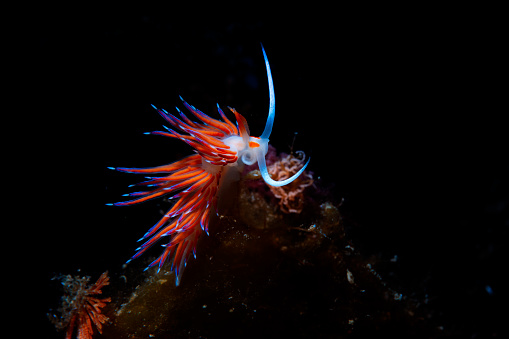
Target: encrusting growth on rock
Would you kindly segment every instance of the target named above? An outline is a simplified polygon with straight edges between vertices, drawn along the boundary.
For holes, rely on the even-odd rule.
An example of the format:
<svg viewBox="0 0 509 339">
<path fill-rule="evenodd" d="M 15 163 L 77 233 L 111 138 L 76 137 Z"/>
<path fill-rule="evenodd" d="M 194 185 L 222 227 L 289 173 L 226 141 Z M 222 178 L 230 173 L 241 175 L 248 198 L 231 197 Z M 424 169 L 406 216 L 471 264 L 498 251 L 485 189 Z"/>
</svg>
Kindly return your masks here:
<svg viewBox="0 0 509 339">
<path fill-rule="evenodd" d="M 298 178 L 288 185 L 279 187 L 269 186 L 270 189 L 274 196 L 279 199 L 279 205 L 282 212 L 287 213 L 301 213 L 304 204 L 303 193 L 305 188 L 313 184 L 313 177 L 311 172 L 305 171 Z M 268 167 L 268 171 L 273 179 L 278 180 L 283 180 L 290 177 L 299 171 L 304 166 L 305 154 L 301 151 L 296 152 L 297 157 L 292 154 L 288 155 L 282 154 L 273 164 Z"/>
</svg>

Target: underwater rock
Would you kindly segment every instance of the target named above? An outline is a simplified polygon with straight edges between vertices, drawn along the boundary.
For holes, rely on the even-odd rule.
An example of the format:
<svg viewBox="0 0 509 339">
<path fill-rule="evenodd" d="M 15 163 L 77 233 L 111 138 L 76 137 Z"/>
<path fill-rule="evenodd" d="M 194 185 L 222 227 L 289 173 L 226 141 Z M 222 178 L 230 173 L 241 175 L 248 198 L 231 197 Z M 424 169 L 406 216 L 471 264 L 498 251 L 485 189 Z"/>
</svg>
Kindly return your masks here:
<svg viewBox="0 0 509 339">
<path fill-rule="evenodd" d="M 327 202 L 305 205 L 302 215 L 284 214 L 261 192 L 241 186 L 238 210 L 232 216 L 220 216 L 211 221 L 210 236 L 200 239 L 196 259 L 189 262 L 179 287 L 175 287 L 174 276 L 167 264 L 158 274 L 155 269 L 148 269 L 140 279 L 141 268 L 130 264 L 123 276 L 134 286 L 119 285 L 118 297 L 114 298 L 108 315 L 111 321 L 102 334 L 104 338 L 174 338 L 205 337 L 209 338 L 238 337 L 340 337 L 348 335 L 390 334 L 394 336 L 421 337 L 433 337 L 434 330 L 428 325 L 422 312 L 413 301 L 388 287 L 369 262 L 356 251 L 345 230 L 340 211 L 333 203 Z"/>
</svg>

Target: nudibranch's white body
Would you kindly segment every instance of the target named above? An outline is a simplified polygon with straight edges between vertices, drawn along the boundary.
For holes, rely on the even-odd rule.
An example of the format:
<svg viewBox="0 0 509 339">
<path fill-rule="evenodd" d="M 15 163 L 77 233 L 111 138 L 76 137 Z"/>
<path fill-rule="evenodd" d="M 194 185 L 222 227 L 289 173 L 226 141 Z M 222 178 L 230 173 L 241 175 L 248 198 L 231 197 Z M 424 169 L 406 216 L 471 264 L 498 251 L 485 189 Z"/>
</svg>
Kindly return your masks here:
<svg viewBox="0 0 509 339">
<path fill-rule="evenodd" d="M 263 179 L 270 186 L 283 186 L 292 182 L 305 170 L 310 160 L 293 176 L 281 181 L 274 181 L 268 173 L 265 159 L 268 149 L 269 138 L 272 131 L 275 114 L 275 101 L 273 81 L 267 55 L 262 47 L 267 73 L 270 99 L 268 116 L 265 128 L 260 137 L 250 136 L 248 125 L 244 117 L 234 109 L 230 108 L 237 120 L 236 126 L 228 119 L 217 104 L 218 111 L 224 122 L 210 117 L 182 100 L 185 107 L 202 122 L 195 122 L 189 119 L 177 108 L 181 120 L 170 114 L 165 110 L 154 107 L 173 127 L 189 134 L 181 134 L 165 126 L 167 132 L 158 131 L 147 133 L 180 139 L 194 148 L 197 154 L 193 155 L 171 164 L 149 168 L 112 168 L 122 172 L 135 173 L 164 173 L 169 175 L 158 177 L 148 177 L 150 180 L 137 184 L 155 188 L 155 190 L 130 193 L 125 195 L 139 197 L 135 199 L 108 205 L 122 206 L 134 204 L 158 197 L 173 194 L 172 199 L 179 199 L 173 206 L 139 241 L 146 240 L 137 250 L 136 254 L 127 262 L 138 257 L 153 245 L 164 237 L 170 237 L 170 241 L 164 245 L 165 249 L 160 257 L 151 263 L 149 267 L 157 265 L 160 269 L 168 258 L 172 258 L 172 268 L 176 275 L 176 284 L 178 285 L 184 268 L 191 253 L 196 254 L 196 244 L 202 231 L 208 232 L 210 212 L 216 203 L 221 177 L 225 169 L 231 169 L 235 167 L 240 171 L 244 165 L 251 165 L 257 162 Z"/>
</svg>

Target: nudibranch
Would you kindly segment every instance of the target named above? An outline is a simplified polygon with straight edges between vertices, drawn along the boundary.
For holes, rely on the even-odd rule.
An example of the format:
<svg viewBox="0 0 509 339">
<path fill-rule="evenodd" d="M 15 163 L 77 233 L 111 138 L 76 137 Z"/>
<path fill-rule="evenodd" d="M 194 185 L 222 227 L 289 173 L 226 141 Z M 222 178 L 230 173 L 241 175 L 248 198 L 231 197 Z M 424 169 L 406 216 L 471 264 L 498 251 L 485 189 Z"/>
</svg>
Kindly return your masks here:
<svg viewBox="0 0 509 339">
<path fill-rule="evenodd" d="M 126 206 L 143 202 L 158 197 L 169 196 L 176 201 L 164 216 L 137 241 L 145 241 L 128 262 L 139 257 L 151 247 L 165 237 L 170 240 L 164 245 L 163 253 L 146 268 L 158 266 L 158 272 L 169 258 L 172 262 L 171 270 L 175 273 L 177 287 L 180 282 L 183 270 L 191 253 L 196 257 L 196 244 L 203 231 L 207 233 L 211 211 L 215 211 L 219 189 L 223 183 L 222 177 L 225 172 L 232 170 L 242 171 L 243 165 L 251 165 L 257 162 L 263 179 L 270 186 L 281 186 L 291 183 L 305 170 L 310 160 L 296 173 L 292 177 L 279 181 L 272 180 L 268 172 L 265 159 L 268 148 L 269 137 L 271 133 L 275 116 L 275 102 L 274 89 L 270 66 L 265 50 L 262 46 L 267 74 L 270 100 L 268 118 L 263 132 L 260 137 L 251 137 L 246 119 L 233 108 L 227 107 L 235 114 L 236 124 L 231 123 L 217 103 L 217 110 L 223 121 L 212 118 L 181 99 L 183 104 L 199 121 L 193 121 L 177 108 L 180 119 L 164 110 L 154 107 L 157 111 L 174 129 L 163 126 L 166 131 L 156 131 L 146 133 L 180 139 L 195 149 L 195 154 L 170 164 L 149 168 L 109 167 L 120 172 L 155 175 L 163 176 L 148 176 L 148 180 L 135 185 L 145 186 L 151 190 L 124 194 L 135 199 L 107 205 Z"/>
</svg>

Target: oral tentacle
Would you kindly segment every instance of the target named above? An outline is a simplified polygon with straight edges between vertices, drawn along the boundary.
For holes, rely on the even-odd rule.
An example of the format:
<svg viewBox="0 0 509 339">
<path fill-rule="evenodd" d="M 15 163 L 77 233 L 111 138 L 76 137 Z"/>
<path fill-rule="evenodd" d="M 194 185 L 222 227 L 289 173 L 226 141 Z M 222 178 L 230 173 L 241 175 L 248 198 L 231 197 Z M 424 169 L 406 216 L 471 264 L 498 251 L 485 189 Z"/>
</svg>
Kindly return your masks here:
<svg viewBox="0 0 509 339">
<path fill-rule="evenodd" d="M 264 155 L 261 150 L 257 150 L 257 157 L 259 169 L 264 180 L 267 184 L 276 187 L 280 187 L 288 184 L 292 182 L 301 175 L 309 163 L 310 157 L 304 166 L 296 173 L 291 177 L 287 179 L 280 181 L 276 181 L 271 178 L 268 172 L 266 164 Z"/>
<path fill-rule="evenodd" d="M 264 139 L 268 139 L 271 133 L 274 121 L 275 115 L 275 98 L 273 82 L 271 71 L 267 56 L 262 44 L 262 50 L 264 57 L 267 73 L 269 92 L 269 96 L 270 100 L 269 105 L 269 111 L 267 120 L 265 128 L 260 138 Z"/>
</svg>

